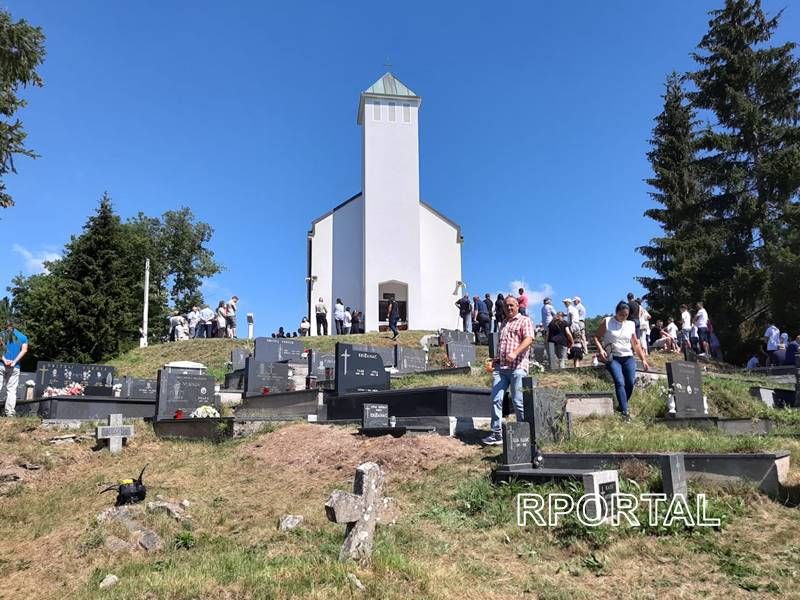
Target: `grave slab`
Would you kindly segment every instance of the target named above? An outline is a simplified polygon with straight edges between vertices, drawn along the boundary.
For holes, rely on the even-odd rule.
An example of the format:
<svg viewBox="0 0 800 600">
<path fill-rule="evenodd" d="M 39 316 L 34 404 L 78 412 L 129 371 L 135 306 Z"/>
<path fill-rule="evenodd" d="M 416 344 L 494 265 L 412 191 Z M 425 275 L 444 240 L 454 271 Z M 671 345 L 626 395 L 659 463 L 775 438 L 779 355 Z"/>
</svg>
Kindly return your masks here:
<svg viewBox="0 0 800 600">
<path fill-rule="evenodd" d="M 316 390 L 300 390 L 289 392 L 249 396 L 242 399 L 242 403 L 234 409 L 234 416 L 237 422 L 246 421 L 273 421 L 306 418 L 311 414 L 316 414 L 318 407 L 317 394 Z"/>
<path fill-rule="evenodd" d="M 264 362 L 252 357 L 246 359 L 246 366 L 244 378 L 244 390 L 246 396 L 253 395 L 262 395 L 266 389 L 266 393 L 292 391 L 291 388 L 289 374 L 290 368 L 288 363 L 274 362 Z"/>
<path fill-rule="evenodd" d="M 229 417 L 207 418 L 164 419 L 153 421 L 154 433 L 161 438 L 183 439 L 211 441 L 217 443 L 233 437 L 234 419 Z"/>
<path fill-rule="evenodd" d="M 176 412 L 181 411 L 187 417 L 195 410 L 201 406 L 207 405 L 219 410 L 220 407 L 215 392 L 215 384 L 213 376 L 181 372 L 174 369 L 171 373 L 162 368 L 158 373 L 158 393 L 156 403 L 156 420 L 163 419 L 174 419 Z"/>
<path fill-rule="evenodd" d="M 523 404 L 524 420 L 530 424 L 532 437 L 538 447 L 549 444 L 556 443 L 569 438 L 570 432 L 569 416 L 566 410 L 566 399 L 563 391 L 536 387 L 532 378 L 523 378 Z"/>
<path fill-rule="evenodd" d="M 395 348 L 395 357 L 394 364 L 399 373 L 403 374 L 423 372 L 427 369 L 427 355 L 425 351 L 421 349 L 409 348 L 397 345 Z"/>
<path fill-rule="evenodd" d="M 476 366 L 476 357 L 475 346 L 471 344 L 458 343 L 454 342 L 448 342 L 446 346 L 447 354 L 448 357 L 455 367 L 467 367 Z"/>
<path fill-rule="evenodd" d="M 383 361 L 379 353 L 355 350 L 354 345 L 336 342 L 336 362 L 335 391 L 337 395 L 365 392 L 376 392 L 390 389 L 389 376 L 385 370 Z"/>
</svg>

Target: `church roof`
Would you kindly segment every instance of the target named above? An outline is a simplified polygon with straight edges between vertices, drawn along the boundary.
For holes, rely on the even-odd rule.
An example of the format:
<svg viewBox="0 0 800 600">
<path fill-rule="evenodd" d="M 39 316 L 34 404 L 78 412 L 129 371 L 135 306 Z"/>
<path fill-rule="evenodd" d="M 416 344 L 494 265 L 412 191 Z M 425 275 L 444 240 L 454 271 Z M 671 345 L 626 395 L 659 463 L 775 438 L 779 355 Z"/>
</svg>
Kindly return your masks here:
<svg viewBox="0 0 800 600">
<path fill-rule="evenodd" d="M 404 84 L 397 79 L 391 72 L 387 72 L 363 93 L 367 94 L 376 95 L 399 96 L 416 97 L 417 95 Z"/>
</svg>

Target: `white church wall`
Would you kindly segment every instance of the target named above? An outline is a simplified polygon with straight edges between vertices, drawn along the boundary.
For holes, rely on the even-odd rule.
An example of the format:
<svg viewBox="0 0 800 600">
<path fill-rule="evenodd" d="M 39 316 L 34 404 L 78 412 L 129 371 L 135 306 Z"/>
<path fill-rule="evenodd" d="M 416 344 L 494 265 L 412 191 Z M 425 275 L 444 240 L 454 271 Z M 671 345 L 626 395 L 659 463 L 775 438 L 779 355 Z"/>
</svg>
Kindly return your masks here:
<svg viewBox="0 0 800 600">
<path fill-rule="evenodd" d="M 333 262 L 332 305 L 337 297 L 342 299 L 345 305 L 355 309 L 364 310 L 364 287 L 363 283 L 364 261 L 364 196 L 360 196 L 333 212 L 333 237 L 332 258 Z"/>
<path fill-rule="evenodd" d="M 363 191 L 365 202 L 365 293 L 366 303 L 365 318 L 367 331 L 376 330 L 378 326 L 379 283 L 395 279 L 408 285 L 409 327 L 416 328 L 417 319 L 423 309 L 420 286 L 419 259 L 419 154 L 417 121 L 418 115 L 418 100 L 405 102 L 388 99 L 381 99 L 381 111 L 374 110 L 377 100 L 367 98 L 363 127 Z M 395 117 L 392 121 L 390 102 L 394 102 Z M 407 113 L 408 123 L 404 118 Z"/>
<path fill-rule="evenodd" d="M 459 320 L 457 310 L 454 305 L 459 296 L 456 283 L 462 280 L 461 267 L 461 245 L 458 241 L 458 230 L 423 204 L 419 204 L 420 224 L 420 257 L 422 301 L 425 308 L 420 321 L 415 327 L 420 329 L 457 328 Z"/>
<path fill-rule="evenodd" d="M 313 336 L 317 334 L 316 321 L 314 307 L 320 297 L 323 298 L 328 309 L 328 332 L 330 333 L 333 322 L 332 317 L 333 302 L 332 298 L 333 232 L 333 215 L 329 215 L 312 226 L 314 233 L 311 244 L 311 275 L 317 277 L 316 281 L 313 280 L 310 301 L 311 305 L 309 310 L 312 327 L 311 331 Z"/>
</svg>

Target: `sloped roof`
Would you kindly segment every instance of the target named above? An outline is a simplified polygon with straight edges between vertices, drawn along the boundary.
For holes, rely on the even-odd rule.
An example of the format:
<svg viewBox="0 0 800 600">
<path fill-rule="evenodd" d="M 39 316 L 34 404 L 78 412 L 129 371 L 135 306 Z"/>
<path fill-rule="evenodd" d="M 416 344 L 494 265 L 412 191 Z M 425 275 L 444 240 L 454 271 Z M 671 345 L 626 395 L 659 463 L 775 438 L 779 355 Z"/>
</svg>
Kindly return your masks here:
<svg viewBox="0 0 800 600">
<path fill-rule="evenodd" d="M 416 97 L 416 94 L 394 76 L 391 72 L 387 72 L 378 80 L 363 92 L 367 94 L 395 96 L 399 96 Z"/>
</svg>

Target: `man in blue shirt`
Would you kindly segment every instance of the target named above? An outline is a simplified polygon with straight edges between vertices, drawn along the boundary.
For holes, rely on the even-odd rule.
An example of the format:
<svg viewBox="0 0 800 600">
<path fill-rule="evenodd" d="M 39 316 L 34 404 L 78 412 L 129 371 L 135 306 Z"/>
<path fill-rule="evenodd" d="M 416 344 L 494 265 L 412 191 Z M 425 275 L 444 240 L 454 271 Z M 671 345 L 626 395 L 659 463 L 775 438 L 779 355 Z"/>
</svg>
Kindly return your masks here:
<svg viewBox="0 0 800 600">
<path fill-rule="evenodd" d="M 5 409 L 5 415 L 10 417 L 15 415 L 16 398 L 20 372 L 19 363 L 28 350 L 28 338 L 21 332 L 15 328 L 13 322 L 8 321 L 5 330 L 2 334 L 2 340 L 4 351 L 2 358 L 3 364 L 3 378 L 0 387 L 0 399 L 4 388 L 6 392 Z"/>
</svg>

